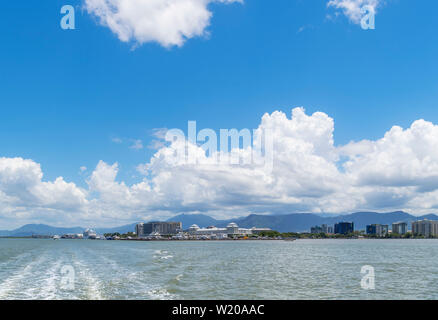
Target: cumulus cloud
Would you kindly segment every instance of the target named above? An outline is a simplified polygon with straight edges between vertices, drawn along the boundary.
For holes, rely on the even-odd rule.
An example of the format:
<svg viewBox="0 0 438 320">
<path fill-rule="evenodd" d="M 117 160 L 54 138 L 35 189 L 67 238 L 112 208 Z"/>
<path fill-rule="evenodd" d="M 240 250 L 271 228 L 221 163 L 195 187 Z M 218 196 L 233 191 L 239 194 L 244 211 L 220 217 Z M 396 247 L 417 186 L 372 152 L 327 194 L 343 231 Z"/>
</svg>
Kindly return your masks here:
<svg viewBox="0 0 438 320">
<path fill-rule="evenodd" d="M 148 42 L 157 42 L 165 47 L 178 46 L 182 46 L 186 40 L 194 37 L 206 35 L 206 28 L 210 25 L 212 13 L 207 7 L 212 3 L 222 3 L 227 4 L 235 2 L 243 3 L 243 0 L 85 0 L 85 7 L 88 13 L 92 14 L 98 18 L 101 24 L 111 29 L 118 37 L 121 41 L 125 42 L 134 41 L 140 44 Z"/>
<path fill-rule="evenodd" d="M 415 121 L 410 128 L 405 129 L 395 126 L 380 139 L 375 141 L 366 140 L 335 147 L 333 136 L 334 120 L 321 111 L 308 116 L 303 108 L 294 108 L 290 119 L 285 113 L 277 111 L 263 116 L 256 133 L 269 130 L 273 136 L 274 144 L 272 169 L 254 164 L 244 165 L 233 165 L 226 161 L 217 161 L 216 154 L 208 155 L 200 145 L 179 139 L 159 149 L 148 163 L 139 165 L 137 170 L 145 175 L 144 181 L 131 187 L 115 182 L 118 166 L 110 165 L 112 176 L 104 185 L 110 188 L 102 191 L 107 194 L 105 198 L 116 203 L 122 194 L 123 202 L 135 204 L 146 210 L 174 213 L 181 212 L 206 212 L 212 214 L 230 216 L 255 212 L 261 213 L 314 212 L 347 212 L 355 210 L 370 210 L 403 209 L 415 212 L 434 208 L 438 202 L 433 200 L 438 184 L 438 156 L 432 146 L 438 139 L 438 126 L 423 120 Z M 184 156 L 175 158 L 175 154 L 184 155 L 187 150 L 194 154 L 196 161 L 190 164 Z M 239 149 L 230 152 L 238 152 L 241 158 L 252 156 L 250 150 Z M 425 206 L 424 195 L 429 194 L 430 198 Z M 422 206 L 417 205 L 421 196 Z"/>
<path fill-rule="evenodd" d="M 347 172 L 354 177 L 356 184 L 360 185 L 383 186 L 390 186 L 395 187 L 406 186 L 419 188 L 432 191 L 438 188 L 438 151 L 435 147 L 438 137 L 438 126 L 423 120 L 418 120 L 413 123 L 410 128 L 405 130 L 398 126 L 394 126 L 391 130 L 387 132 L 383 138 L 374 142 L 370 142 L 353 144 L 348 146 L 349 149 L 357 145 L 359 146 L 356 151 L 351 154 L 353 158 L 344 164 Z"/>
<path fill-rule="evenodd" d="M 359 24 L 361 19 L 363 15 L 361 11 L 363 7 L 367 6 L 373 10 L 373 12 L 376 12 L 376 9 L 382 4 L 383 0 L 329 0 L 327 6 L 332 7 L 336 9 L 340 10 L 354 23 Z"/>
<path fill-rule="evenodd" d="M 64 211 L 68 211 L 81 210 L 87 203 L 87 192 L 79 188 L 73 183 L 67 183 L 61 176 L 54 181 L 42 181 L 43 175 L 40 165 L 33 161 L 20 158 L 0 158 L 0 201 L 4 206 L 9 207 L 9 212 L 22 209 L 29 210 L 42 209 Z"/>
<path fill-rule="evenodd" d="M 87 180 L 88 188 L 83 189 L 60 178 L 53 181 L 43 181 L 43 175 L 40 165 L 31 160 L 16 158 L 0 158 L 0 202 L 2 206 L 1 215 L 26 219 L 32 216 L 38 217 L 44 212 L 89 221 L 135 221 L 170 217 L 181 212 L 206 213 L 222 219 L 254 213 L 328 212 L 339 213 L 361 210 L 404 210 L 419 214 L 433 212 L 438 208 L 438 152 L 435 147 L 438 142 L 438 126 L 425 120 L 415 120 L 409 128 L 393 127 L 380 139 L 351 142 L 345 145 L 336 146 L 333 138 L 334 120 L 325 113 L 319 112 L 308 115 L 303 108 L 294 108 L 290 117 L 279 111 L 264 115 L 254 134 L 255 139 L 264 132 L 270 132 L 273 137 L 273 164 L 270 168 L 251 161 L 243 165 L 220 160 L 216 157 L 235 153 L 243 159 L 253 156 L 252 147 L 207 154 L 202 145 L 183 139 L 177 139 L 161 147 L 147 163 L 140 164 L 136 169 L 145 176 L 140 182 L 130 185 L 118 180 L 119 164 L 100 161 Z M 183 157 L 175 157 L 175 154 L 185 154 L 188 150 L 194 154 L 195 161 L 188 161 Z"/>
</svg>

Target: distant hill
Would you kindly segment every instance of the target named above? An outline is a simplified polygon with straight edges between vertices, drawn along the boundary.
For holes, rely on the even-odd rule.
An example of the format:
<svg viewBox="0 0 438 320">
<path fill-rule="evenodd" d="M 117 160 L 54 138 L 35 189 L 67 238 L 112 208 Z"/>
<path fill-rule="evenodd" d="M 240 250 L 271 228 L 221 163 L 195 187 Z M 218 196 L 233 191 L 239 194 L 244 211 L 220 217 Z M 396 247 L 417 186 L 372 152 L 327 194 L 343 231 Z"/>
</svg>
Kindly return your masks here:
<svg viewBox="0 0 438 320">
<path fill-rule="evenodd" d="M 386 224 L 390 225 L 395 222 L 401 222 L 399 221 L 409 222 L 414 221 L 419 219 L 419 218 L 402 211 L 398 211 L 394 212 L 385 213 L 367 212 L 359 212 L 347 215 L 341 217 L 346 221 L 350 221 L 355 223 L 355 229 L 365 229 L 366 225 L 373 224 Z M 428 219 L 433 220 L 438 220 L 438 216 L 434 215 L 430 215 Z M 332 223 L 338 222 L 331 218 Z M 421 219 L 425 219 L 422 216 Z"/>
<path fill-rule="evenodd" d="M 9 235 L 10 231 L 6 230 L 0 230 L 0 237 L 10 236 Z"/>
<path fill-rule="evenodd" d="M 434 214 L 426 214 L 428 215 L 424 215 L 419 218 L 423 219 L 434 220 L 438 220 L 438 216 Z M 418 218 L 417 216 L 415 220 L 414 218 L 414 221 L 419 219 Z"/>
<path fill-rule="evenodd" d="M 57 234 L 59 235 L 71 233 L 82 233 L 85 229 L 80 227 L 64 228 L 58 227 L 54 227 L 42 224 L 27 224 L 17 229 L 9 231 L 4 230 L 0 232 L 0 236 L 14 236 L 19 237 L 23 236 L 42 235 L 53 235 Z"/>
<path fill-rule="evenodd" d="M 6 237 L 4 236 L 13 237 L 25 237 L 35 235 L 46 235 L 51 236 L 55 235 L 72 234 L 83 233 L 86 228 L 81 227 L 65 228 L 59 227 L 55 227 L 43 224 L 28 224 L 14 230 L 0 230 L 0 237 Z M 131 232 L 135 231 L 135 226 L 137 223 L 111 228 L 99 228 L 93 229 L 99 234 L 110 233 L 114 233 L 118 232 L 122 234 L 123 233 Z"/>
<path fill-rule="evenodd" d="M 134 232 L 137 223 L 134 223 L 130 224 L 117 227 L 107 228 L 98 228 L 94 229 L 98 234 L 113 233 L 117 233 L 117 232 L 121 234 L 130 232 Z"/>
<path fill-rule="evenodd" d="M 434 214 L 429 214 L 419 217 L 414 216 L 401 211 L 387 213 L 367 212 L 359 212 L 336 216 L 321 216 L 316 214 L 306 213 L 298 213 L 282 215 L 260 215 L 252 214 L 246 217 L 228 220 L 217 220 L 209 216 L 201 214 L 181 214 L 167 220 L 172 221 L 182 222 L 184 230 L 188 228 L 193 224 L 197 224 L 201 227 L 215 226 L 220 227 L 224 227 L 231 222 L 235 222 L 241 227 L 247 228 L 256 227 L 267 227 L 282 232 L 308 232 L 312 226 L 324 224 L 332 226 L 336 223 L 343 221 L 354 222 L 356 230 L 364 230 L 367 224 L 387 224 L 391 226 L 392 223 L 401 221 L 410 222 L 421 219 L 438 220 L 438 216 Z M 42 224 L 28 224 L 14 230 L 0 230 L 0 236 L 16 236 L 49 235 L 75 233 L 81 233 L 86 229 L 81 227 L 66 228 L 54 227 Z M 121 233 L 134 232 L 136 223 L 110 228 L 97 228 L 95 229 L 99 234 L 120 232 Z"/>
<path fill-rule="evenodd" d="M 216 220 L 205 215 L 183 215 L 177 216 L 168 220 L 177 221 L 182 221 L 184 229 L 193 224 L 197 224 L 201 227 L 206 227 L 210 225 L 214 225 L 220 227 L 225 227 L 229 222 L 234 221 L 241 227 L 247 228 L 256 227 L 267 227 L 282 232 L 308 232 L 312 226 L 324 224 L 332 226 L 336 223 L 343 221 L 354 222 L 356 230 L 364 230 L 368 224 L 387 224 L 391 226 L 392 223 L 401 221 L 410 222 L 420 219 L 438 220 L 438 216 L 434 214 L 425 215 L 421 217 L 417 217 L 401 211 L 384 213 L 370 212 L 359 212 L 336 216 L 321 216 L 316 214 L 306 213 L 299 213 L 283 215 L 260 215 L 252 214 L 243 218 L 231 220 Z"/>
<path fill-rule="evenodd" d="M 329 217 L 322 217 L 315 214 L 294 214 L 275 216 L 251 215 L 243 219 L 238 222 L 239 226 L 250 228 L 254 226 L 259 227 L 269 227 L 272 229 L 282 232 L 308 232 L 312 226 L 324 224 L 331 226 L 338 222 L 345 221 L 354 223 L 356 230 L 364 230 L 368 224 L 387 224 L 391 226 L 392 223 L 401 221 L 410 222 L 420 219 L 438 220 L 438 216 L 433 214 L 420 217 L 417 217 L 404 212 L 399 211 L 397 212 L 382 213 L 370 212 L 359 212 L 345 215 Z"/>
<path fill-rule="evenodd" d="M 313 214 L 302 213 L 300 214 L 276 215 L 269 216 L 267 215 L 260 215 L 252 214 L 244 218 L 235 221 L 239 226 L 244 228 L 261 227 L 268 227 L 274 230 L 282 232 L 295 232 L 308 231 L 311 227 L 315 225 L 319 225 L 326 222 L 328 218 L 326 218 Z M 217 225 L 224 228 L 227 225 L 229 221 L 225 221 Z"/>
<path fill-rule="evenodd" d="M 217 220 L 209 216 L 202 214 L 182 214 L 173 217 L 167 220 L 167 221 L 178 222 L 182 222 L 183 228 L 184 229 L 188 229 L 191 225 L 196 224 L 201 227 L 206 227 L 214 225 L 218 225 L 218 224 L 223 221 Z"/>
</svg>

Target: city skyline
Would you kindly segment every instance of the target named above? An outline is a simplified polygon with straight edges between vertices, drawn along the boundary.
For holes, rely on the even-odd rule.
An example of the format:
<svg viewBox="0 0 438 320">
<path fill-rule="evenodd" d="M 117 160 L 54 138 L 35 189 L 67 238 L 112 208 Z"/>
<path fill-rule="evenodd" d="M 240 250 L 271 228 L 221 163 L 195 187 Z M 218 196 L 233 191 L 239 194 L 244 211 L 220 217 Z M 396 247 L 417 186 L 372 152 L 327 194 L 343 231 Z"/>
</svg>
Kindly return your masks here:
<svg viewBox="0 0 438 320">
<path fill-rule="evenodd" d="M 342 1 L 277 1 L 275 5 L 259 1 L 210 1 L 184 0 L 189 9 L 178 11 L 178 17 L 191 23 L 164 23 L 169 7 L 149 5 L 138 0 L 138 13 L 127 10 L 125 1 L 119 1 L 119 7 L 112 8 L 109 1 L 76 0 L 41 3 L 8 2 L 0 13 L 0 30 L 4 50 L 0 51 L 2 105 L 0 156 L 0 229 L 9 229 L 28 223 L 113 226 L 130 222 L 169 218 L 179 213 L 204 213 L 219 219 L 258 214 L 305 212 L 335 214 L 359 211 L 404 211 L 418 215 L 438 212 L 438 154 L 434 148 L 438 142 L 437 44 L 434 31 L 438 23 L 432 15 L 438 5 L 387 1 Z M 272 130 L 274 145 L 273 170 L 264 171 L 254 164 L 243 167 L 222 163 L 210 166 L 168 162 L 170 155 L 182 146 L 163 141 L 167 129 L 179 129 L 186 133 L 188 121 L 196 121 L 199 129 L 212 129 L 219 137 L 220 129 Z M 75 7 L 75 30 L 62 30 L 60 8 L 67 3 Z M 375 10 L 375 30 L 361 29 L 361 7 L 368 4 Z M 197 144 L 193 148 L 205 162 L 211 161 Z M 415 14 L 418 9 L 424 13 L 421 17 Z"/>
</svg>

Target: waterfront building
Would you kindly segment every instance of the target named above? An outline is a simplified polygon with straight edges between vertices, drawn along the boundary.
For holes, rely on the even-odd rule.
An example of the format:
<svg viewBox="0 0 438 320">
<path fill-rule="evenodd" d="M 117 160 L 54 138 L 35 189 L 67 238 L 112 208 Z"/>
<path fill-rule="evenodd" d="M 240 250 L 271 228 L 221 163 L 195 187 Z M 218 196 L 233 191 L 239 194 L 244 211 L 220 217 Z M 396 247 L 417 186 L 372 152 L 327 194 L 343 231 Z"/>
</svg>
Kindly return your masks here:
<svg viewBox="0 0 438 320">
<path fill-rule="evenodd" d="M 310 232 L 313 234 L 322 233 L 328 234 L 332 234 L 333 232 L 333 227 L 331 226 L 325 225 L 327 224 L 321 224 L 323 225 L 319 226 L 312 227 Z"/>
<path fill-rule="evenodd" d="M 255 234 L 260 233 L 264 231 L 273 231 L 268 228 L 255 228 L 249 229 L 243 228 L 239 228 L 236 223 L 232 222 L 233 223 L 228 224 L 226 228 L 220 228 L 212 226 L 205 228 L 201 228 L 195 224 L 191 226 L 188 230 L 188 234 L 195 236 L 212 236 L 217 238 L 221 238 L 237 236 L 244 236 L 253 234 L 253 230 Z"/>
<path fill-rule="evenodd" d="M 374 234 L 375 236 L 376 232 L 376 226 L 375 224 L 373 225 L 367 225 L 366 228 L 366 234 Z"/>
<path fill-rule="evenodd" d="M 375 224 L 371 224 L 373 225 L 367 225 L 366 228 L 366 233 L 370 235 L 375 235 L 381 237 L 387 235 L 389 231 L 389 226 L 387 225 Z"/>
<path fill-rule="evenodd" d="M 210 235 L 220 235 L 224 234 L 227 235 L 227 229 L 225 228 L 218 228 L 214 226 L 210 226 L 206 228 L 200 228 L 198 225 L 194 224 L 188 229 L 188 233 L 191 235 L 197 236 Z"/>
<path fill-rule="evenodd" d="M 65 234 L 60 237 L 60 238 L 65 239 L 81 239 L 83 238 L 83 234 L 73 234 L 69 233 L 71 234 Z M 57 237 L 59 237 L 58 235 Z"/>
<path fill-rule="evenodd" d="M 145 235 L 144 230 L 144 223 L 138 223 L 135 228 L 135 232 L 138 238 L 139 237 L 143 237 Z"/>
<path fill-rule="evenodd" d="M 354 223 L 352 222 L 338 222 L 340 223 L 336 223 L 334 227 L 334 233 L 337 234 L 348 234 L 353 232 L 354 230 Z"/>
<path fill-rule="evenodd" d="M 136 225 L 136 233 L 138 237 L 146 237 L 152 234 L 157 235 L 155 234 L 166 235 L 175 235 L 182 231 L 182 222 L 150 222 L 148 223 L 140 223 Z"/>
<path fill-rule="evenodd" d="M 392 224 L 392 233 L 394 233 L 402 235 L 407 233 L 407 223 L 405 222 L 397 222 Z"/>
<path fill-rule="evenodd" d="M 153 232 L 146 237 L 150 239 L 155 239 L 157 240 L 162 238 L 160 233 L 155 231 L 156 232 Z"/>
<path fill-rule="evenodd" d="M 96 239 L 97 235 L 97 234 L 94 230 L 90 229 L 86 229 L 83 233 L 83 238 L 88 239 Z"/>
<path fill-rule="evenodd" d="M 438 221 L 434 221 L 426 219 L 418 221 L 412 222 L 412 233 L 415 235 L 422 235 L 426 237 L 434 236 L 438 236 Z"/>
<path fill-rule="evenodd" d="M 311 227 L 310 233 L 312 234 L 316 234 L 323 233 L 323 230 L 321 226 L 313 226 L 315 227 Z"/>
<path fill-rule="evenodd" d="M 177 234 L 172 236 L 172 239 L 175 240 L 187 240 L 188 238 L 188 236 L 182 232 L 180 232 Z"/>
<path fill-rule="evenodd" d="M 325 225 L 327 224 L 322 224 L 321 226 L 323 233 L 330 234 L 334 233 L 333 232 L 333 227 L 331 226 Z"/>
</svg>

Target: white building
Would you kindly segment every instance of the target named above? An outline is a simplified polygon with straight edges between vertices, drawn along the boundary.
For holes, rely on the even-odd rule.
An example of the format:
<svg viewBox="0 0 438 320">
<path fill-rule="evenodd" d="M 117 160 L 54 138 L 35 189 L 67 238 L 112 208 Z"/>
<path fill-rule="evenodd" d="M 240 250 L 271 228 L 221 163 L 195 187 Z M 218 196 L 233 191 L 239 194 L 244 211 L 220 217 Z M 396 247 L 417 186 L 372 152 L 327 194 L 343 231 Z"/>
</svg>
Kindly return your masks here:
<svg viewBox="0 0 438 320">
<path fill-rule="evenodd" d="M 433 221 L 425 219 L 424 220 L 412 222 L 412 233 L 415 235 L 422 235 L 426 237 L 434 236 L 438 236 L 438 221 Z"/>
<path fill-rule="evenodd" d="M 236 223 L 232 222 L 232 223 L 228 224 L 226 228 L 219 228 L 212 226 L 205 228 L 201 228 L 195 224 L 190 227 L 188 231 L 190 235 L 197 236 L 211 236 L 214 238 L 223 238 L 237 236 L 243 236 L 253 234 L 253 230 L 261 230 L 265 231 L 269 229 L 263 228 L 258 228 L 260 229 L 255 228 L 253 229 L 239 228 Z"/>
<path fill-rule="evenodd" d="M 83 238 L 83 234 L 65 234 L 60 237 L 63 239 L 81 239 Z"/>
<path fill-rule="evenodd" d="M 83 234 L 83 238 L 88 239 L 95 239 L 97 238 L 97 234 L 94 230 L 90 229 L 86 229 Z"/>
</svg>

